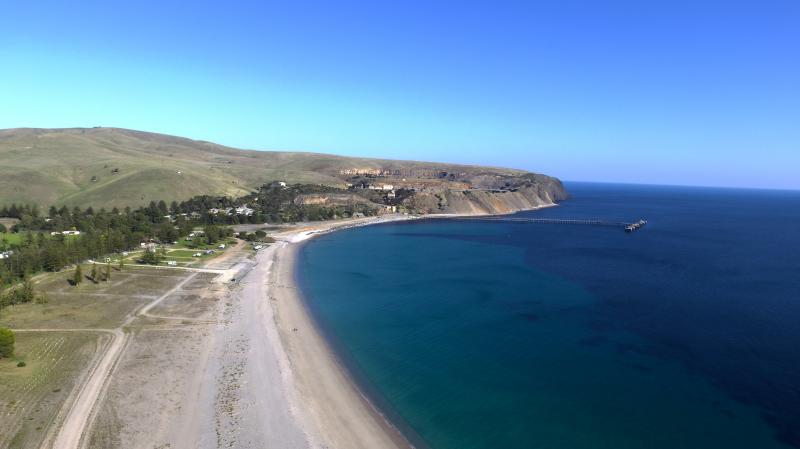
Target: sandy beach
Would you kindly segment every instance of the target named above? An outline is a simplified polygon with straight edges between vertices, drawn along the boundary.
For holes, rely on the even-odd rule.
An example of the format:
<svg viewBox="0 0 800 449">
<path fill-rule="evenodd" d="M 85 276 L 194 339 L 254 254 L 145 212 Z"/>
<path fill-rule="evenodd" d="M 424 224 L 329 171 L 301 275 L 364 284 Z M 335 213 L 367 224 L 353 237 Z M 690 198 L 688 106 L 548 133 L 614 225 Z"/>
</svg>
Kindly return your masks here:
<svg viewBox="0 0 800 449">
<path fill-rule="evenodd" d="M 274 235 L 276 242 L 255 253 L 239 244 L 227 258 L 215 260 L 207 269 L 191 273 L 175 270 L 180 282 L 136 314 L 138 320 L 127 328 L 124 350 L 113 353 L 116 368 L 101 376 L 93 376 L 99 398 L 71 414 L 80 417 L 94 417 L 87 422 L 63 427 L 72 440 L 58 447 L 103 447 L 125 449 L 147 447 L 199 449 L 235 448 L 328 449 L 386 449 L 411 447 L 402 436 L 361 393 L 313 323 L 295 283 L 294 272 L 297 252 L 303 243 L 317 235 L 345 228 L 413 218 L 406 216 L 385 216 L 360 219 L 293 225 Z"/>
<path fill-rule="evenodd" d="M 259 256 L 259 265 L 268 264 L 269 300 L 273 318 L 279 339 L 269 343 L 280 345 L 275 350 L 283 353 L 282 361 L 286 363 L 285 387 L 289 392 L 288 398 L 301 427 L 307 430 L 310 447 L 350 449 L 407 448 L 411 446 L 399 431 L 393 427 L 367 399 L 355 384 L 315 325 L 300 295 L 294 273 L 298 250 L 305 241 L 320 234 L 342 229 L 410 218 L 406 216 L 389 217 L 316 224 L 277 235 L 279 241 Z"/>
<path fill-rule="evenodd" d="M 103 368 L 99 376 L 92 376 L 93 395 L 87 396 L 86 407 L 67 407 L 73 416 L 85 418 L 76 424 L 61 426 L 60 431 L 71 439 L 58 447 L 102 447 L 132 449 L 143 447 L 165 447 L 201 449 L 274 447 L 284 449 L 404 449 L 414 447 L 358 386 L 310 314 L 296 280 L 295 271 L 300 247 L 315 237 L 348 228 L 421 218 L 404 214 L 356 219 L 286 225 L 272 232 L 275 242 L 255 252 L 242 242 L 200 270 L 164 269 L 164 276 L 175 278 L 175 283 L 125 320 L 123 347 L 106 358 L 113 361 L 114 369 Z M 456 215 L 429 218 L 452 218 Z"/>
<path fill-rule="evenodd" d="M 126 376 L 117 378 L 112 387 L 112 401 L 105 404 L 110 418 L 112 409 L 119 410 L 118 416 L 95 430 L 126 437 L 118 439 L 95 437 L 93 443 L 122 448 L 161 447 L 214 449 L 218 448 L 345 449 L 387 449 L 411 447 L 402 436 L 361 393 L 315 326 L 298 291 L 294 274 L 297 251 L 305 241 L 327 232 L 352 227 L 411 218 L 405 215 L 296 225 L 275 234 L 276 242 L 246 258 L 232 258 L 216 268 L 225 270 L 217 278 L 216 304 L 213 310 L 195 316 L 187 314 L 179 299 L 171 299 L 151 315 L 154 320 L 163 320 L 169 316 L 181 323 L 180 332 L 160 326 L 136 334 L 133 349 L 123 362 Z M 156 354 L 150 350 L 154 345 L 163 349 Z M 160 376 L 161 382 L 150 382 L 153 376 Z"/>
</svg>

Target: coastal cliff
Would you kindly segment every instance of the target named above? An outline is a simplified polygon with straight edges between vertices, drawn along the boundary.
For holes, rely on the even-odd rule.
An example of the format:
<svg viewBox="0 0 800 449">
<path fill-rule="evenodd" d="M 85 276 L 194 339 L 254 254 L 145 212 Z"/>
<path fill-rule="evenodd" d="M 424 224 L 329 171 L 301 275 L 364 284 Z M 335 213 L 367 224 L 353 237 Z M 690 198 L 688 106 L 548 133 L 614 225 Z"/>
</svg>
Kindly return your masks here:
<svg viewBox="0 0 800 449">
<path fill-rule="evenodd" d="M 470 215 L 507 214 L 553 205 L 559 201 L 566 199 L 568 195 L 562 184 L 558 179 L 543 175 L 533 174 L 528 174 L 520 177 L 506 178 L 473 189 L 428 189 L 416 192 L 404 201 L 404 206 L 422 213 L 435 214 L 466 214 Z"/>
</svg>

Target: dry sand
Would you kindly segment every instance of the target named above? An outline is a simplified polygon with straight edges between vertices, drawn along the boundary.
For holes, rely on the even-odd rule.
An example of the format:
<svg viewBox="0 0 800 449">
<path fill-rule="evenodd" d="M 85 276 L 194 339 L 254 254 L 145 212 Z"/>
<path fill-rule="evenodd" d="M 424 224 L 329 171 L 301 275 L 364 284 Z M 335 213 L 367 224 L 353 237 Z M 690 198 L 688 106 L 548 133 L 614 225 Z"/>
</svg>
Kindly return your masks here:
<svg viewBox="0 0 800 449">
<path fill-rule="evenodd" d="M 190 274 L 167 293 L 138 312 L 139 319 L 114 341 L 121 347 L 102 358 L 116 365 L 109 380 L 99 375 L 92 396 L 100 398 L 93 407 L 75 407 L 70 412 L 77 422 L 79 415 L 90 427 L 81 439 L 81 424 L 73 422 L 61 428 L 59 447 L 77 449 L 80 438 L 82 447 L 210 449 L 214 448 L 343 449 L 387 449 L 411 447 L 400 433 L 392 427 L 359 391 L 313 323 L 295 285 L 294 272 L 297 251 L 303 241 L 328 231 L 409 217 L 395 216 L 292 226 L 275 235 L 278 241 L 253 256 L 240 245 L 230 258 L 215 261 L 213 271 Z"/>
<path fill-rule="evenodd" d="M 348 449 L 403 448 L 410 446 L 399 432 L 390 425 L 359 391 L 313 323 L 299 294 L 294 281 L 294 265 L 299 244 L 290 242 L 281 242 L 276 245 L 270 279 L 274 317 L 283 347 L 287 355 L 292 375 L 289 380 L 297 393 L 295 399 L 306 428 L 312 429 L 323 447 Z"/>
</svg>

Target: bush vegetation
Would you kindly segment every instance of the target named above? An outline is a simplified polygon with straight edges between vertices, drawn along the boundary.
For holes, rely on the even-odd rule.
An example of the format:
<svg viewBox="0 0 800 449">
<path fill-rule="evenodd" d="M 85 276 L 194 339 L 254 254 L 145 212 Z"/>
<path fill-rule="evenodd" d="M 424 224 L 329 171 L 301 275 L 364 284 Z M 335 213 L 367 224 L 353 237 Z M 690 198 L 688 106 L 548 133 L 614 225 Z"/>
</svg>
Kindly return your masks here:
<svg viewBox="0 0 800 449">
<path fill-rule="evenodd" d="M 7 328 L 0 328 L 0 358 L 9 358 L 14 355 L 15 337 L 14 332 Z"/>
</svg>

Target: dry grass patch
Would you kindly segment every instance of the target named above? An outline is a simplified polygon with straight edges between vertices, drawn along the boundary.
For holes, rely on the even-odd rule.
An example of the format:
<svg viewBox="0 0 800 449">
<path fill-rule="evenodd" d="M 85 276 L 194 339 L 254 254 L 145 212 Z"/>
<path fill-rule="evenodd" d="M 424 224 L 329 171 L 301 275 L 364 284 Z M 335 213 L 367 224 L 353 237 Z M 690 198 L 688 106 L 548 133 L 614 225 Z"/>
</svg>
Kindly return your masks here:
<svg viewBox="0 0 800 449">
<path fill-rule="evenodd" d="M 0 447 L 7 448 L 33 449 L 39 447 L 47 434 L 49 427 L 56 419 L 58 414 L 73 388 L 84 375 L 91 359 L 100 344 L 108 338 L 91 333 L 55 332 L 17 332 L 16 355 L 15 359 L 0 359 Z M 17 367 L 17 362 L 24 360 L 26 367 Z"/>
<path fill-rule="evenodd" d="M 142 306 L 166 292 L 187 276 L 190 273 L 153 269 L 126 269 L 121 272 L 113 270 L 111 281 L 94 283 L 87 279 L 76 287 L 71 286 L 66 279 L 71 278 L 71 272 L 48 274 L 37 280 L 36 290 L 45 294 L 48 301 L 43 304 L 30 303 L 13 306 L 3 310 L 3 314 L 0 318 L 0 324 L 12 328 L 23 329 L 116 328 L 123 324 L 126 318 Z"/>
</svg>

